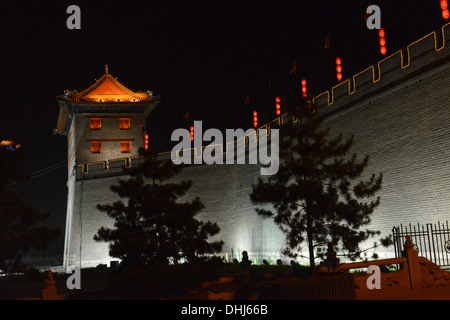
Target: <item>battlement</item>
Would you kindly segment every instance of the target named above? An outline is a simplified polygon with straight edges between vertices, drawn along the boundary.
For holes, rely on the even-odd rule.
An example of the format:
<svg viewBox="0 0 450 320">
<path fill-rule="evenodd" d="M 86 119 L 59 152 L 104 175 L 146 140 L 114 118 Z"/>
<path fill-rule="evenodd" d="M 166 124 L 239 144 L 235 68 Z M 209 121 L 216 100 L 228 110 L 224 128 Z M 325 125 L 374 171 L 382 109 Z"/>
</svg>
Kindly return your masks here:
<svg viewBox="0 0 450 320">
<path fill-rule="evenodd" d="M 450 22 L 440 28 L 430 33 L 410 44 L 405 48 L 399 50 L 369 67 L 336 85 L 330 89 L 314 97 L 311 101 L 317 104 L 318 110 L 325 113 L 338 112 L 346 106 L 365 100 L 399 84 L 450 61 L 450 45 L 446 43 L 450 38 Z M 77 179 L 84 179 L 123 174 L 122 167 L 130 167 L 141 162 L 142 158 L 138 156 L 134 157 L 117 159 L 101 162 L 82 164 L 76 166 Z M 230 145 L 234 143 L 234 148 L 237 149 L 237 144 L 241 139 L 245 139 L 244 146 L 248 147 L 250 139 L 259 140 L 260 131 L 264 129 L 266 134 L 270 137 L 272 128 L 278 127 L 290 121 L 295 123 L 297 119 L 286 113 L 255 130 L 255 132 L 240 139 L 220 145 L 224 157 L 230 149 Z M 158 155 L 163 159 L 167 159 L 171 157 L 174 161 L 178 159 L 180 152 L 189 152 L 193 159 L 202 157 L 205 148 L 212 147 L 217 147 L 217 145 L 203 146 L 200 151 L 195 148 L 177 151 L 173 155 L 171 151 L 163 152 Z"/>
<path fill-rule="evenodd" d="M 72 174 L 76 176 L 77 180 L 81 180 L 115 176 L 119 176 L 124 174 L 122 167 L 129 168 L 142 162 L 143 158 L 139 156 L 134 156 L 132 157 L 122 158 L 105 161 L 89 163 L 84 164 L 80 165 L 76 165 Z"/>
<path fill-rule="evenodd" d="M 377 63 L 354 75 L 350 78 L 342 81 L 331 89 L 320 94 L 312 99 L 314 103 L 317 103 L 319 111 L 324 112 L 330 111 L 330 107 L 342 106 L 346 104 L 353 103 L 358 99 L 365 99 L 381 91 L 400 83 L 446 62 L 450 61 L 450 47 L 447 43 L 450 38 L 450 22 L 439 29 L 434 31 L 383 59 Z"/>
</svg>

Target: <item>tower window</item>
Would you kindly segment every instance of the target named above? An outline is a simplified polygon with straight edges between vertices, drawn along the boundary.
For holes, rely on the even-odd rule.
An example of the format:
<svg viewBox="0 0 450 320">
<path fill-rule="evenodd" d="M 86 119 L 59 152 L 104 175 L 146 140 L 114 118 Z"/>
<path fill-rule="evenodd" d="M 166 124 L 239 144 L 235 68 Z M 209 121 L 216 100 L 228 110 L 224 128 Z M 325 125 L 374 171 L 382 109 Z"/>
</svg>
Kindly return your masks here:
<svg viewBox="0 0 450 320">
<path fill-rule="evenodd" d="M 100 141 L 91 141 L 91 152 L 96 153 L 101 153 L 102 149 L 102 145 Z"/>
<path fill-rule="evenodd" d="M 131 141 L 121 141 L 120 144 L 120 149 L 122 153 L 127 153 L 131 152 Z"/>
<path fill-rule="evenodd" d="M 101 128 L 101 118 L 90 118 L 90 128 L 93 130 L 100 130 Z"/>
<path fill-rule="evenodd" d="M 126 130 L 130 129 L 130 118 L 119 118 L 119 128 L 122 130 Z"/>
</svg>

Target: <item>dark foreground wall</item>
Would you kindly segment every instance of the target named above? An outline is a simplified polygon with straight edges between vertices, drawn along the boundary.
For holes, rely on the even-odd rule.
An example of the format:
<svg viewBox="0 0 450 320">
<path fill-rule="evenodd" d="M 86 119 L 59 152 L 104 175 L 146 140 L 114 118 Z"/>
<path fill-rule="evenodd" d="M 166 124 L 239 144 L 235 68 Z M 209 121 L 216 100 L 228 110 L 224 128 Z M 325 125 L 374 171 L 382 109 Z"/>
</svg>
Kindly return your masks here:
<svg viewBox="0 0 450 320">
<path fill-rule="evenodd" d="M 333 133 L 355 134 L 354 152 L 362 157 L 368 153 L 371 159 L 366 174 L 383 172 L 384 177 L 383 189 L 379 193 L 382 205 L 374 212 L 371 228 L 382 232 L 382 237 L 390 234 L 393 227 L 402 224 L 433 223 L 450 219 L 450 43 L 444 37 L 450 38 L 450 24 L 431 34 L 390 56 L 315 98 L 320 111 L 329 114 L 325 124 L 330 127 Z M 193 186 L 189 193 L 189 197 L 199 196 L 205 206 L 199 218 L 219 223 L 222 232 L 215 238 L 225 241 L 223 254 L 230 258 L 241 250 L 248 250 L 251 259 L 261 259 L 275 260 L 281 257 L 280 252 L 284 243 L 283 235 L 272 222 L 257 216 L 250 201 L 251 186 L 260 175 L 259 165 L 197 165 L 186 168 L 177 179 L 188 179 L 193 181 Z M 65 254 L 66 268 L 78 264 L 81 251 L 82 265 L 93 265 L 108 262 L 107 245 L 96 243 L 91 239 L 101 225 L 112 225 L 104 214 L 97 211 L 94 206 L 99 203 L 111 203 L 115 199 L 108 186 L 116 180 L 120 171 L 112 161 L 108 172 L 99 164 L 89 165 L 77 168 L 76 173 L 69 181 L 69 190 Z M 393 257 L 393 249 L 377 248 L 380 258 Z M 274 124 L 287 122 L 288 115 L 275 120 Z M 373 240 L 364 245 L 370 246 Z"/>
</svg>

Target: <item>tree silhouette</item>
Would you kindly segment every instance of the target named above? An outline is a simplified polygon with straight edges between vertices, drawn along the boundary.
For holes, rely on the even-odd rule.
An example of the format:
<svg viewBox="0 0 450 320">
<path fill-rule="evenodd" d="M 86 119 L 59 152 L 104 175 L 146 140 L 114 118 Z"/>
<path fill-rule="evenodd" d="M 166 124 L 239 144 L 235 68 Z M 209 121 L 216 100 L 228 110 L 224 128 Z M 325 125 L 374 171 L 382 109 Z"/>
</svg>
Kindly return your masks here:
<svg viewBox="0 0 450 320">
<path fill-rule="evenodd" d="M 25 183 L 29 177 L 19 172 L 19 165 L 24 159 L 26 155 L 22 149 L 16 149 L 0 147 L 0 269 L 7 272 L 23 271 L 26 267 L 21 261 L 22 255 L 32 249 L 40 251 L 46 249 L 49 243 L 57 239 L 61 233 L 59 229 L 51 229 L 42 224 L 49 216 L 49 213 L 42 213 L 38 210 L 28 205 L 22 201 L 22 194 L 14 190 L 15 186 Z"/>
<path fill-rule="evenodd" d="M 169 181 L 182 170 L 181 166 L 174 165 L 170 159 L 160 160 L 155 149 L 146 150 L 141 149 L 139 154 L 146 159 L 142 164 L 135 168 L 125 170 L 130 175 L 129 179 L 120 180 L 118 185 L 111 186 L 111 190 L 123 199 L 107 205 L 97 205 L 98 209 L 114 219 L 114 229 L 101 227 L 94 239 L 98 241 L 104 241 L 109 242 L 109 254 L 122 260 L 121 265 L 127 270 L 132 270 L 138 278 L 144 278 L 153 289 L 146 289 L 148 294 L 162 295 L 168 292 L 163 288 L 173 286 L 179 288 L 188 286 L 187 281 L 193 279 L 207 263 L 213 261 L 210 257 L 221 250 L 223 243 L 219 241 L 208 243 L 208 238 L 219 233 L 219 227 L 214 223 L 196 220 L 195 215 L 204 207 L 200 200 L 196 198 L 190 202 L 178 202 L 180 198 L 185 195 L 191 186 L 192 181 L 182 181 L 177 184 Z M 175 275 L 172 271 L 178 268 L 180 263 L 184 263 L 184 272 L 190 268 L 196 268 L 197 273 L 180 279 L 179 274 Z"/>
<path fill-rule="evenodd" d="M 308 247 L 310 267 L 314 270 L 316 256 L 313 248 L 331 243 L 336 249 L 344 251 L 347 256 L 353 259 L 360 256 L 361 252 L 358 244 L 381 232 L 365 228 L 371 221 L 370 217 L 374 210 L 380 203 L 380 198 L 374 196 L 381 187 L 383 174 L 372 175 L 366 180 L 359 180 L 370 158 L 366 156 L 359 163 L 356 154 L 348 156 L 353 143 L 353 135 L 344 141 L 342 133 L 330 139 L 330 129 L 322 128 L 325 115 L 318 112 L 316 106 L 304 101 L 296 109 L 291 111 L 295 120 L 291 123 L 286 124 L 280 128 L 280 165 L 278 173 L 264 180 L 259 178 L 250 195 L 252 203 L 266 207 L 256 209 L 257 213 L 265 217 L 271 217 L 286 235 L 286 246 L 283 253 L 291 257 L 297 257 L 305 243 Z M 388 240 L 383 239 L 382 243 L 386 245 Z"/>
</svg>

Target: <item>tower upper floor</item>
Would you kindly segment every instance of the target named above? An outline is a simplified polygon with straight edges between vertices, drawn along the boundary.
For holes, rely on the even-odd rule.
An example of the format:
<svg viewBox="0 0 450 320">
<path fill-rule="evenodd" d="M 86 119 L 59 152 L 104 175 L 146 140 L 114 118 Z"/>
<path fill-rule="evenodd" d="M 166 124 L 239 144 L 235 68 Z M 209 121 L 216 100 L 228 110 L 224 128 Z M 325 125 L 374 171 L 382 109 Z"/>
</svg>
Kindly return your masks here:
<svg viewBox="0 0 450 320">
<path fill-rule="evenodd" d="M 154 96 L 152 91 L 142 92 L 134 91 L 122 84 L 108 72 L 108 67 L 106 66 L 105 74 L 90 87 L 80 92 L 66 90 L 63 95 L 57 97 L 59 108 L 57 124 L 54 134 L 67 135 L 68 143 L 68 167 L 94 162 L 102 162 L 122 158 L 129 158 L 137 155 L 139 147 L 144 147 L 146 130 L 146 118 L 160 101 L 159 96 Z"/>
</svg>

